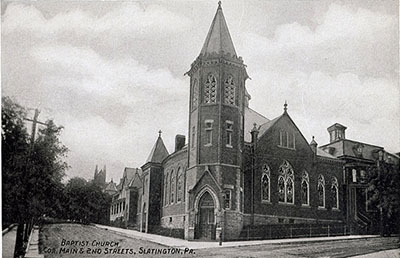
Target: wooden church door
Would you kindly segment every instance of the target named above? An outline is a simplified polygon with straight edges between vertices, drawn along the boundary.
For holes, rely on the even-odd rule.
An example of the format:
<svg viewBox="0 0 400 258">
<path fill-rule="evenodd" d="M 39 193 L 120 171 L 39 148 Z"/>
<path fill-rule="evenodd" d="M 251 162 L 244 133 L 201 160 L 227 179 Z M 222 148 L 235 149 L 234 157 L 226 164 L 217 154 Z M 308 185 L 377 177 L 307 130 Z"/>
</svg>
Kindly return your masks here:
<svg viewBox="0 0 400 258">
<path fill-rule="evenodd" d="M 213 199 L 211 195 L 207 192 L 205 192 L 201 198 L 199 204 L 199 238 L 202 239 L 215 239 L 215 217 L 214 212 L 215 208 Z"/>
</svg>

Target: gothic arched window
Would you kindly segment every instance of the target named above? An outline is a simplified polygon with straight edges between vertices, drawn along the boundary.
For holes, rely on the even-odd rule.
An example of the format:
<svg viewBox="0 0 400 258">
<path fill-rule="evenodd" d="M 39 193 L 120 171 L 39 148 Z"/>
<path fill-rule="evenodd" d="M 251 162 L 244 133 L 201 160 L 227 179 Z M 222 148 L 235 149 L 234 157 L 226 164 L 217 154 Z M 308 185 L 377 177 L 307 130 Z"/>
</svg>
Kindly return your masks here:
<svg viewBox="0 0 400 258">
<path fill-rule="evenodd" d="M 167 172 L 164 182 L 164 205 L 166 206 L 169 202 L 169 191 L 168 187 L 169 181 L 169 175 Z"/>
<path fill-rule="evenodd" d="M 216 103 L 217 82 L 217 81 L 216 77 L 212 74 L 209 74 L 206 80 L 204 90 L 204 103 Z"/>
<path fill-rule="evenodd" d="M 171 181 L 170 184 L 170 203 L 174 203 L 175 201 L 175 187 L 176 183 L 175 185 L 176 177 L 175 172 L 176 171 L 172 170 L 170 180 Z"/>
<path fill-rule="evenodd" d="M 279 198 L 279 202 L 284 202 L 293 204 L 294 202 L 294 174 L 292 166 L 290 165 L 288 161 L 284 161 L 280 167 L 279 168 L 278 186 Z"/>
<path fill-rule="evenodd" d="M 183 175 L 181 167 L 178 168 L 178 174 L 177 172 L 178 177 L 177 182 L 177 202 L 178 202 L 182 201 L 183 197 Z"/>
<path fill-rule="evenodd" d="M 336 177 L 333 177 L 332 180 L 331 193 L 332 191 L 332 208 L 337 209 L 339 208 L 339 196 L 338 185 L 338 181 Z"/>
<path fill-rule="evenodd" d="M 225 84 L 224 99 L 225 104 L 235 105 L 235 91 L 234 80 L 231 74 L 225 79 L 224 86 Z"/>
<path fill-rule="evenodd" d="M 261 200 L 264 201 L 270 201 L 270 169 L 268 165 L 266 164 L 263 165 L 263 166 L 261 178 Z"/>
<path fill-rule="evenodd" d="M 324 175 L 319 175 L 318 180 L 317 190 L 318 194 L 318 207 L 324 208 L 325 206 L 325 180 L 323 176 Z"/>
<path fill-rule="evenodd" d="M 198 105 L 198 101 L 199 95 L 198 97 L 199 88 L 197 79 L 194 79 L 193 84 L 192 101 L 192 110 L 196 109 Z"/>
<path fill-rule="evenodd" d="M 305 170 L 302 175 L 301 186 L 301 201 L 302 205 L 309 205 L 309 177 L 307 172 Z"/>
</svg>

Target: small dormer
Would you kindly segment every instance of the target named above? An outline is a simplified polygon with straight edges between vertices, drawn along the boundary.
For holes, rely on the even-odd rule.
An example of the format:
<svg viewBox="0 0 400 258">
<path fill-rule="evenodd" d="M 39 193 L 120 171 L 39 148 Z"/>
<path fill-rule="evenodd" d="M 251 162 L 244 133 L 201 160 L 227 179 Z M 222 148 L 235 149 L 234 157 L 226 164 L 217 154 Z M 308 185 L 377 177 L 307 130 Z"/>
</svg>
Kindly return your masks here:
<svg viewBox="0 0 400 258">
<path fill-rule="evenodd" d="M 345 139 L 345 130 L 348 128 L 338 123 L 336 123 L 326 129 L 328 130 L 330 137 L 330 141 L 331 143 L 338 140 Z"/>
</svg>

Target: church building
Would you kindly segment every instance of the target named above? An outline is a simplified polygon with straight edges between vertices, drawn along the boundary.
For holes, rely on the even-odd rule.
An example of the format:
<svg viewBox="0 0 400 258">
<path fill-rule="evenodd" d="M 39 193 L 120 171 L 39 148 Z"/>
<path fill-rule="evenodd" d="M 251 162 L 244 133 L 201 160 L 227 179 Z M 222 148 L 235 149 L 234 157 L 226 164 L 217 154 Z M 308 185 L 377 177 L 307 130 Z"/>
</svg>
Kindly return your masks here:
<svg viewBox="0 0 400 258">
<path fill-rule="evenodd" d="M 147 160 L 141 168 L 142 172 L 141 177 L 142 187 L 138 190 L 136 223 L 139 230 L 145 232 L 151 232 L 158 227 L 183 230 L 185 239 L 238 239 L 244 227 L 260 225 L 308 223 L 345 224 L 347 204 L 345 197 L 345 183 L 349 180 L 344 172 L 344 166 L 347 161 L 339 157 L 337 150 L 331 151 L 335 141 L 319 149 L 314 139 L 309 143 L 290 116 L 288 105 L 284 103 L 281 115 L 272 119 L 268 119 L 249 107 L 250 97 L 246 89 L 247 68 L 242 57 L 238 56 L 229 32 L 220 3 L 199 55 L 192 64 L 186 75 L 190 77 L 190 103 L 188 113 L 189 118 L 187 143 L 184 135 L 176 135 L 174 152 L 169 153 L 163 142 L 161 131 Z"/>
</svg>

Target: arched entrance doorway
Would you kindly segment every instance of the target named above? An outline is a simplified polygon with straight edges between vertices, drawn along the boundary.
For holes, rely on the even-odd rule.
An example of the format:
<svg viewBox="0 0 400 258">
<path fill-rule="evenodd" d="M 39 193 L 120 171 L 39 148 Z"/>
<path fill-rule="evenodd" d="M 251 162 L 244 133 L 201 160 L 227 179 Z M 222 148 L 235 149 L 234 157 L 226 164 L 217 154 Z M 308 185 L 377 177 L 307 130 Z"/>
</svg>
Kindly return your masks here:
<svg viewBox="0 0 400 258">
<path fill-rule="evenodd" d="M 210 239 L 215 240 L 215 232 L 216 228 L 215 223 L 215 206 L 214 201 L 212 197 L 209 192 L 206 191 L 201 198 L 199 202 L 199 206 L 198 213 L 199 211 L 198 238 L 201 239 Z"/>
</svg>

